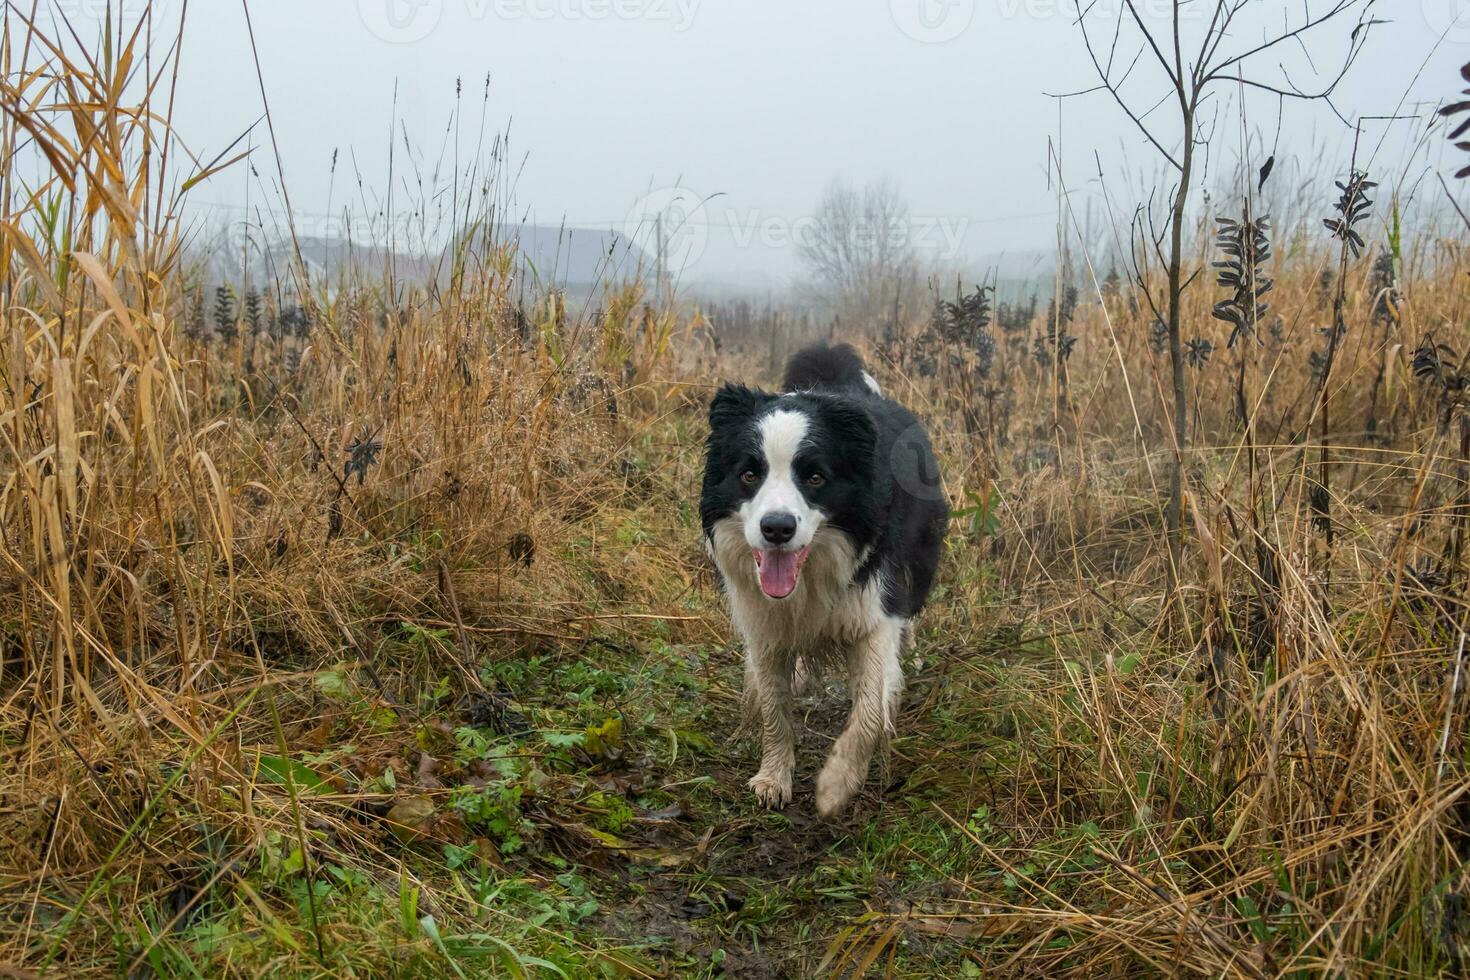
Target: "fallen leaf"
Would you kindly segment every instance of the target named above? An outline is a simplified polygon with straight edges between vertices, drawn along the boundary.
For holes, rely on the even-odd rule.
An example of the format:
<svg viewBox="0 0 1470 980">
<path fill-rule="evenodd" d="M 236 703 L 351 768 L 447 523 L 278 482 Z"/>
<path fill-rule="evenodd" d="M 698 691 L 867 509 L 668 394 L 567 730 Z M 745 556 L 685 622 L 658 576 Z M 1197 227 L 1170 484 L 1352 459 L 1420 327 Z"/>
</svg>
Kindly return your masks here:
<svg viewBox="0 0 1470 980">
<path fill-rule="evenodd" d="M 655 823 L 669 823 L 688 819 L 692 816 L 684 802 L 680 801 L 654 811 L 643 811 L 636 819 L 642 822 Z"/>
<path fill-rule="evenodd" d="M 406 844 L 414 843 L 424 838 L 435 817 L 435 808 L 433 802 L 426 797 L 414 796 L 400 800 L 390 809 L 386 817 L 390 830 L 399 841 Z"/>
<path fill-rule="evenodd" d="M 334 788 L 331 781 L 298 761 L 271 755 L 262 755 L 258 758 L 256 774 L 258 779 L 280 785 L 286 785 L 289 779 L 298 793 L 331 793 Z"/>
<path fill-rule="evenodd" d="M 623 742 L 622 719 L 616 716 L 608 718 L 599 726 L 586 726 L 584 748 L 589 755 L 613 759 L 618 758 L 621 754 Z"/>
<path fill-rule="evenodd" d="M 679 851 L 632 843 L 613 834 L 581 823 L 567 822 L 558 822 L 558 826 L 565 830 L 581 834 L 621 857 L 641 863 L 670 868 L 685 864 L 702 851 Z"/>
<path fill-rule="evenodd" d="M 421 753 L 416 771 L 416 780 L 420 786 L 426 789 L 442 789 L 442 783 L 435 774 L 439 764 L 438 760 L 427 753 Z"/>
</svg>

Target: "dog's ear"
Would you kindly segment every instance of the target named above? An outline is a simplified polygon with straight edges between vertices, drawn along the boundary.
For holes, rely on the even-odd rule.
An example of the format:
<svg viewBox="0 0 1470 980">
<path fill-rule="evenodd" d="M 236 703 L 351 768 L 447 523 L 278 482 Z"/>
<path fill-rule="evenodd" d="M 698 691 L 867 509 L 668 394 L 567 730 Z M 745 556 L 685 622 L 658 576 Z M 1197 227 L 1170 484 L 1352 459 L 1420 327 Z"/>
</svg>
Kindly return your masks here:
<svg viewBox="0 0 1470 980">
<path fill-rule="evenodd" d="M 862 474 L 870 473 L 876 464 L 877 440 L 876 425 L 870 413 L 856 401 L 844 398 L 834 398 L 824 406 L 823 421 L 837 445 L 844 447 L 844 456 L 854 461 Z"/>
<path fill-rule="evenodd" d="M 746 423 L 753 419 L 761 407 L 773 397 L 767 393 L 731 383 L 727 383 L 714 397 L 709 408 L 709 424 L 712 432 Z"/>
</svg>

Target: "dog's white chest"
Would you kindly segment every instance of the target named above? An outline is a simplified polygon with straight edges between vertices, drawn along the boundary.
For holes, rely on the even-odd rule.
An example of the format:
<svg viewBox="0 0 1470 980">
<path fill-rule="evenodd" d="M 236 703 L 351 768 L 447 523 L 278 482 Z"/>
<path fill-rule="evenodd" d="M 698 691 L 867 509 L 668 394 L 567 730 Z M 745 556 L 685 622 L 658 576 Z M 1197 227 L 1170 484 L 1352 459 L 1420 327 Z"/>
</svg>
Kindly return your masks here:
<svg viewBox="0 0 1470 980">
<path fill-rule="evenodd" d="M 860 563 L 843 535 L 820 536 L 803 570 L 797 590 L 784 599 L 772 599 L 762 594 L 753 559 L 738 521 L 730 520 L 716 524 L 710 551 L 725 580 L 733 623 L 748 642 L 770 649 L 783 649 L 795 653 L 819 652 L 824 646 L 852 644 L 871 633 L 883 619 L 879 575 L 858 587 L 853 580 Z"/>
</svg>

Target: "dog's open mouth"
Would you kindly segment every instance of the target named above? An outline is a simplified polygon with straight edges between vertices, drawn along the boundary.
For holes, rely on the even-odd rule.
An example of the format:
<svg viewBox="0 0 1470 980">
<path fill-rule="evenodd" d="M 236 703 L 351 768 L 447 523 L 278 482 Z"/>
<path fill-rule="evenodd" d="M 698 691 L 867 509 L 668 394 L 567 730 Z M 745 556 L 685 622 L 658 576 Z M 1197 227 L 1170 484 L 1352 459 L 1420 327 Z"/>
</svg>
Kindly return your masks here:
<svg viewBox="0 0 1470 980">
<path fill-rule="evenodd" d="M 810 546 L 793 551 L 786 551 L 753 549 L 758 575 L 763 592 L 770 598 L 785 598 L 795 590 L 800 572 L 810 550 Z"/>
</svg>

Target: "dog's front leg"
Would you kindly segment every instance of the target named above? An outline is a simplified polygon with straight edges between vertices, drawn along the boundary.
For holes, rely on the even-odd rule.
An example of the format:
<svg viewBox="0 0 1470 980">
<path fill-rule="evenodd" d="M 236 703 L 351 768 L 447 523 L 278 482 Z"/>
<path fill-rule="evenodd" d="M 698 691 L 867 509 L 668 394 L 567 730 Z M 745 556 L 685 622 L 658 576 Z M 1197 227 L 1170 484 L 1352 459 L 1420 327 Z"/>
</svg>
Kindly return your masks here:
<svg viewBox="0 0 1470 980">
<path fill-rule="evenodd" d="M 753 702 L 758 714 L 762 744 L 762 762 L 759 771 L 749 781 L 749 785 L 763 806 L 780 808 L 790 801 L 795 763 L 795 740 L 792 686 L 793 660 L 790 654 L 774 650 L 751 648 L 747 650 L 746 683 L 754 689 L 746 691 L 747 703 Z"/>
<path fill-rule="evenodd" d="M 900 659 L 903 636 L 903 623 L 884 618 L 868 636 L 853 645 L 848 652 L 848 665 L 852 704 L 847 724 L 834 744 L 818 777 L 816 788 L 816 803 L 819 816 L 827 820 L 841 812 L 866 779 L 872 755 L 883 738 L 892 731 L 893 718 L 903 683 Z"/>
</svg>

